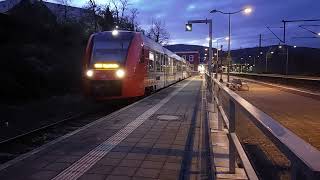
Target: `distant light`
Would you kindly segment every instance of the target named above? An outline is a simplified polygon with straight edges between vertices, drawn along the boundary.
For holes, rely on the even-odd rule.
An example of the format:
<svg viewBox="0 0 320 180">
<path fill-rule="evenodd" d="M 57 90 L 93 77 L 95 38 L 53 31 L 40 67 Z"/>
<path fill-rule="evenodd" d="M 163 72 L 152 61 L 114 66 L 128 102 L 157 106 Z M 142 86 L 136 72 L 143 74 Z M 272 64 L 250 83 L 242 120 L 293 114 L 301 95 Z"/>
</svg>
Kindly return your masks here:
<svg viewBox="0 0 320 180">
<path fill-rule="evenodd" d="M 204 55 L 207 56 L 207 54 Z"/>
<path fill-rule="evenodd" d="M 205 48 L 205 51 L 208 51 L 208 48 Z"/>
<path fill-rule="evenodd" d="M 103 68 L 103 64 L 96 63 L 95 65 L 94 63 L 94 67 L 97 68 Z"/>
<path fill-rule="evenodd" d="M 250 14 L 252 12 L 252 8 L 247 8 L 245 9 L 244 10 L 245 15 L 246 14 Z"/>
<path fill-rule="evenodd" d="M 279 45 L 278 48 L 281 49 L 282 47 L 283 46 Z"/>
<path fill-rule="evenodd" d="M 248 57 L 251 58 L 251 56 Z"/>
<path fill-rule="evenodd" d="M 103 68 L 110 69 L 108 68 L 112 69 L 119 68 L 119 65 L 117 64 L 103 64 Z"/>
<path fill-rule="evenodd" d="M 320 36 L 320 32 L 319 31 L 318 36 Z"/>
<path fill-rule="evenodd" d="M 186 23 L 185 30 L 186 31 L 192 31 L 192 24 L 188 23 L 187 25 Z"/>
<path fill-rule="evenodd" d="M 92 77 L 93 75 L 93 70 L 88 70 L 86 73 L 86 74 L 88 77 Z"/>
<path fill-rule="evenodd" d="M 116 71 L 116 76 L 119 78 L 123 78 L 125 75 L 125 71 L 121 69 L 120 69 Z"/>
<path fill-rule="evenodd" d="M 243 59 L 241 56 L 241 61 Z"/>
<path fill-rule="evenodd" d="M 263 53 L 264 52 L 260 52 L 261 56 Z"/>
<path fill-rule="evenodd" d="M 210 37 L 207 37 L 206 40 L 209 41 L 210 41 Z"/>
<path fill-rule="evenodd" d="M 272 52 L 271 50 L 271 54 L 274 54 L 273 50 Z"/>
<path fill-rule="evenodd" d="M 292 46 L 295 48 L 297 48 L 297 46 Z"/>
<path fill-rule="evenodd" d="M 117 29 L 120 27 L 118 26 L 114 27 Z"/>
<path fill-rule="evenodd" d="M 119 65 L 117 64 L 106 64 L 102 63 L 104 64 L 100 63 L 96 63 L 95 65 L 94 63 L 94 68 L 101 69 L 101 68 L 108 69 L 114 69 L 119 68 Z"/>
<path fill-rule="evenodd" d="M 228 40 L 231 38 L 227 37 L 224 39 L 228 41 Z"/>
<path fill-rule="evenodd" d="M 216 54 L 218 53 L 214 53 L 214 56 L 218 55 Z"/>
<path fill-rule="evenodd" d="M 256 56 L 259 58 L 261 56 Z"/>
<path fill-rule="evenodd" d="M 113 37 L 114 36 L 117 36 L 119 33 L 120 32 L 116 29 L 115 28 L 112 32 Z"/>
</svg>

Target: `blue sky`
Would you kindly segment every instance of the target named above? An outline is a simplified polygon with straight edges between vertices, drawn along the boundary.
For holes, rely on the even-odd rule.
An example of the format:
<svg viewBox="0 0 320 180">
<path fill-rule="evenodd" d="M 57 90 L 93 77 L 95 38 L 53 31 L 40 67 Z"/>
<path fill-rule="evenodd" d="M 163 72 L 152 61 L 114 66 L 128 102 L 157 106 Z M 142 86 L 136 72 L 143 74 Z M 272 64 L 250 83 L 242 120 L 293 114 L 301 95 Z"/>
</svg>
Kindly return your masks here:
<svg viewBox="0 0 320 180">
<path fill-rule="evenodd" d="M 208 26 L 197 24 L 193 26 L 193 32 L 185 32 L 185 23 L 189 20 L 211 18 L 213 19 L 213 34 L 214 38 L 221 38 L 220 43 L 227 47 L 226 42 L 222 38 L 227 36 L 228 30 L 227 16 L 220 14 L 210 14 L 209 10 L 216 9 L 223 11 L 236 11 L 250 5 L 253 9 L 252 15 L 237 14 L 232 16 L 232 49 L 251 47 L 257 46 L 259 41 L 259 34 L 261 33 L 263 38 L 262 45 L 278 44 L 279 42 L 268 30 L 265 26 L 278 27 L 282 26 L 281 20 L 312 19 L 320 19 L 320 0 L 129 0 L 132 8 L 137 8 L 140 13 L 138 16 L 140 25 L 146 29 L 150 24 L 152 18 L 157 18 L 165 21 L 168 30 L 171 36 L 170 44 L 174 44 L 178 43 L 204 45 L 208 44 L 206 40 L 208 36 Z M 293 45 L 315 47 L 320 48 L 320 38 L 299 39 L 295 37 L 314 37 L 315 35 L 298 27 L 303 24 L 320 25 L 320 22 L 314 22 L 312 23 L 289 23 L 287 30 L 287 43 Z M 82 6 L 86 0 L 77 1 L 73 0 L 73 5 L 78 6 Z M 282 38 L 282 29 L 274 29 L 275 33 Z M 306 27 L 316 32 L 320 32 L 320 26 L 316 27 Z M 105 0 L 97 0 L 100 4 L 109 3 Z"/>
</svg>

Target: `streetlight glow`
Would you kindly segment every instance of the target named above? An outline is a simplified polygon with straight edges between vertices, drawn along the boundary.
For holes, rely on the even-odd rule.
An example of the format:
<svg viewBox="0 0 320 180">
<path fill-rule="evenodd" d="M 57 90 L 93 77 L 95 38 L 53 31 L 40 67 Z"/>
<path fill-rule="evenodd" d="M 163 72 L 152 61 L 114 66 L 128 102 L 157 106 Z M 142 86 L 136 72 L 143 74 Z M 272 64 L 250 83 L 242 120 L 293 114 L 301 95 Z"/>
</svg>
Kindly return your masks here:
<svg viewBox="0 0 320 180">
<path fill-rule="evenodd" d="M 244 11 L 245 14 L 250 14 L 252 12 L 252 8 L 245 8 Z"/>
<path fill-rule="evenodd" d="M 297 46 L 292 46 L 295 48 L 297 48 Z"/>
<path fill-rule="evenodd" d="M 319 31 L 318 36 L 320 36 L 320 32 Z"/>
<path fill-rule="evenodd" d="M 227 37 L 224 39 L 228 41 L 228 40 L 231 38 Z"/>
<path fill-rule="evenodd" d="M 120 32 L 116 29 L 115 28 L 112 32 L 113 37 L 114 36 L 117 36 L 119 33 Z"/>
</svg>

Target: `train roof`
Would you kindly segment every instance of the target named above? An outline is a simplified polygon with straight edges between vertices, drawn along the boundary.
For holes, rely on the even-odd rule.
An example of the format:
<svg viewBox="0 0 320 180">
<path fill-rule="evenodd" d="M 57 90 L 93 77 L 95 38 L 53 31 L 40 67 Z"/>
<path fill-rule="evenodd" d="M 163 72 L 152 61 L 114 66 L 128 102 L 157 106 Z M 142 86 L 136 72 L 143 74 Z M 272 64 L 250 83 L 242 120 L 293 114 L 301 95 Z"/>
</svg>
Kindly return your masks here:
<svg viewBox="0 0 320 180">
<path fill-rule="evenodd" d="M 142 37 L 143 43 L 150 48 L 160 53 L 168 55 L 170 57 L 184 62 L 185 60 L 181 57 L 177 55 L 169 50 L 163 47 L 162 45 L 147 37 L 142 33 L 140 32 L 127 31 L 123 30 L 119 30 L 119 33 L 125 33 L 140 34 Z M 112 33 L 112 31 L 102 31 L 104 32 L 100 32 L 93 34 L 96 35 L 102 35 Z"/>
<path fill-rule="evenodd" d="M 183 58 L 179 56 L 167 49 L 162 46 L 162 45 L 147 37 L 141 33 L 140 33 L 144 42 L 145 45 L 154 50 L 160 53 L 161 53 L 165 54 L 172 58 L 176 59 L 180 61 L 184 61 L 184 59 Z"/>
</svg>

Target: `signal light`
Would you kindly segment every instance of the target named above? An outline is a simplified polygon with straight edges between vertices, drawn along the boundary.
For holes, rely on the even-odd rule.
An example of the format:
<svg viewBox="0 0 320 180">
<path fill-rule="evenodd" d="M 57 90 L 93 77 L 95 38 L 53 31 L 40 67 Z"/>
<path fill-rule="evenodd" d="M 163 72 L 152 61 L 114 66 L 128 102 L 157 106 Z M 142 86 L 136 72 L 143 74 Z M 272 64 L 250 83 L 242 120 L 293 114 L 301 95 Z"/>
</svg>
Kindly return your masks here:
<svg viewBox="0 0 320 180">
<path fill-rule="evenodd" d="M 192 24 L 188 23 L 187 25 L 186 23 L 186 29 L 184 30 L 188 31 L 192 31 Z"/>
</svg>

